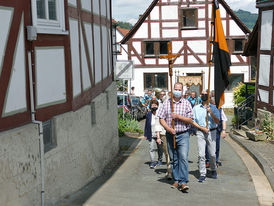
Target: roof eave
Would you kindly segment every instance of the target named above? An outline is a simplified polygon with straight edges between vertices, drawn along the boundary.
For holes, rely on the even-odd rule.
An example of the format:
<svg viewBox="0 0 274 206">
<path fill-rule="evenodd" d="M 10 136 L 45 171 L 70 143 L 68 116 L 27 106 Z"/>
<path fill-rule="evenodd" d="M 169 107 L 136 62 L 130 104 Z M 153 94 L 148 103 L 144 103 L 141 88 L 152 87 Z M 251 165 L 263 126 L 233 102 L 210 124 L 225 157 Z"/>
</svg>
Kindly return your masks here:
<svg viewBox="0 0 274 206">
<path fill-rule="evenodd" d="M 136 32 L 140 27 L 145 20 L 148 16 L 154 7 L 155 7 L 159 0 L 154 0 L 150 5 L 146 11 L 144 13 L 139 19 L 137 22 L 128 33 L 121 41 L 121 44 L 125 44 Z"/>
</svg>

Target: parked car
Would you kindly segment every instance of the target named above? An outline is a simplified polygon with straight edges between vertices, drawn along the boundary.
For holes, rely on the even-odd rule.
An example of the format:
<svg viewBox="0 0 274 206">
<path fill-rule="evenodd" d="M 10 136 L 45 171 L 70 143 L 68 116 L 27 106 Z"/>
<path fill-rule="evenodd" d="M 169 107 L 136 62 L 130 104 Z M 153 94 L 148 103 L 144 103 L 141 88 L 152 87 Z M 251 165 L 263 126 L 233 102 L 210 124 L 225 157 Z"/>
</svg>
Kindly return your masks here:
<svg viewBox="0 0 274 206">
<path fill-rule="evenodd" d="M 138 121 L 144 118 L 145 118 L 147 111 L 145 107 L 144 108 L 141 102 L 141 98 L 138 96 L 130 96 L 126 93 L 117 93 L 117 102 L 118 108 L 122 107 L 125 107 L 124 108 L 125 112 L 129 112 L 131 114 L 133 118 L 138 120 Z M 124 106 L 123 105 L 123 96 L 124 98 Z"/>
</svg>

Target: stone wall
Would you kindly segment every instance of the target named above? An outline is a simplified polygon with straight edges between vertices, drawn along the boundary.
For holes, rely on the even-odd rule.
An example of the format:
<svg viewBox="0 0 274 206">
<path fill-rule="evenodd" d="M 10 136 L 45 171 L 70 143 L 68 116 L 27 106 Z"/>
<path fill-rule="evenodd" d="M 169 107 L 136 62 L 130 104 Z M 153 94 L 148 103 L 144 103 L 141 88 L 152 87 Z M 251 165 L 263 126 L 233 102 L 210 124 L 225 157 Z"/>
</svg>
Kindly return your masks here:
<svg viewBox="0 0 274 206">
<path fill-rule="evenodd" d="M 53 118 L 54 135 L 56 135 L 57 145 L 56 147 L 45 153 L 45 202 L 47 206 L 55 204 L 57 200 L 81 188 L 96 177 L 100 175 L 103 169 L 119 151 L 119 141 L 117 127 L 117 102 L 115 84 L 112 84 L 106 91 L 94 99 L 92 103 L 95 107 L 95 114 L 92 112 L 91 105 L 87 105 L 74 112 L 70 112 L 57 116 Z M 0 138 L 1 142 L 0 147 L 0 205 L 11 206 L 37 206 L 41 204 L 41 196 L 40 198 L 41 184 L 40 159 L 38 126 L 33 124 L 29 124 L 22 127 L 0 133 Z M 92 124 L 92 115 L 95 115 L 94 122 Z"/>
<path fill-rule="evenodd" d="M 267 115 L 269 119 L 270 120 L 274 121 L 274 114 L 268 111 L 260 109 L 258 109 L 257 112 L 257 116 L 255 124 L 256 124 L 256 128 L 260 129 L 261 131 L 262 129 L 263 121 L 265 120 L 266 116 Z"/>
</svg>

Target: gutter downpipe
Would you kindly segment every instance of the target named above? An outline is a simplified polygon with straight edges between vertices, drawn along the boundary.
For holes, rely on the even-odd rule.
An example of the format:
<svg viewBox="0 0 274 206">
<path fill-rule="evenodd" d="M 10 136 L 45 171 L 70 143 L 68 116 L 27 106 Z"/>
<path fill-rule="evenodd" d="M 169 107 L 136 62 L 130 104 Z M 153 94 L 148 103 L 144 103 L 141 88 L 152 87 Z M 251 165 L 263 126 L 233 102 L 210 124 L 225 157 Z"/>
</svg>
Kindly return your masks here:
<svg viewBox="0 0 274 206">
<path fill-rule="evenodd" d="M 34 52 L 32 51 L 28 51 L 29 73 L 29 78 L 30 94 L 31 112 L 31 117 L 32 123 L 37 124 L 39 127 L 39 131 L 40 155 L 40 161 L 41 179 L 41 206 L 44 206 L 45 198 L 45 176 L 44 157 L 44 149 L 43 132 L 43 128 L 42 121 L 37 121 L 35 118 L 35 114 L 36 112 L 34 108 L 34 99 L 33 86 L 32 69 L 33 65 L 31 59 L 31 52 Z"/>
</svg>

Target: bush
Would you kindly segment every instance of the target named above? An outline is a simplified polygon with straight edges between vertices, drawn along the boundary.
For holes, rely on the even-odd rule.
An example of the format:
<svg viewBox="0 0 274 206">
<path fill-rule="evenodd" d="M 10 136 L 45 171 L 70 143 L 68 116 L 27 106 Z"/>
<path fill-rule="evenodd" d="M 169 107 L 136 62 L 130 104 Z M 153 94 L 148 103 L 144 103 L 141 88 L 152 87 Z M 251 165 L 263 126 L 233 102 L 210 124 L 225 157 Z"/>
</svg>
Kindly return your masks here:
<svg viewBox="0 0 274 206">
<path fill-rule="evenodd" d="M 142 131 L 139 126 L 138 121 L 131 119 L 131 115 L 129 113 L 125 113 L 125 117 L 123 120 L 123 108 L 119 108 L 118 111 L 118 127 L 119 135 L 120 137 L 124 135 L 125 132 L 132 132 L 143 133 L 143 129 Z"/>
<path fill-rule="evenodd" d="M 246 85 L 242 83 L 239 83 L 238 86 L 233 89 L 233 98 L 235 105 L 239 106 L 241 102 L 242 102 L 246 99 L 245 96 Z M 249 89 L 251 89 L 251 94 L 255 94 L 255 86 L 249 86 Z"/>
</svg>

